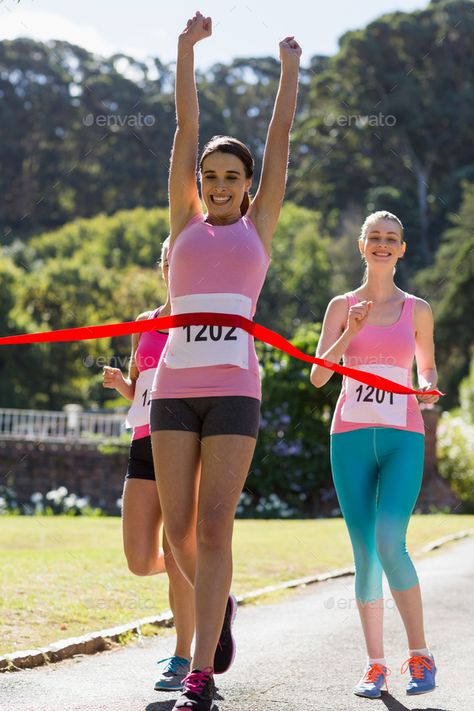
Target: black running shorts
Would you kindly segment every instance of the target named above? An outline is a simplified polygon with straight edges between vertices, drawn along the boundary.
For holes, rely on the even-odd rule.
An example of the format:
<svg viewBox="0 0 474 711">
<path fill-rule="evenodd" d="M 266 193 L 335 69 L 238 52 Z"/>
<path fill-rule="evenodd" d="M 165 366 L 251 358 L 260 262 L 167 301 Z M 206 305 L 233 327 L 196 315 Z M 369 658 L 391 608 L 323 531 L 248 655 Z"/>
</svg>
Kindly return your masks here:
<svg viewBox="0 0 474 711">
<path fill-rule="evenodd" d="M 178 398 L 160 398 L 152 400 L 151 406 L 150 423 L 151 432 L 166 430 L 179 430 L 199 433 L 200 438 L 216 435 L 240 435 L 252 437 L 256 439 L 258 435 L 260 414 L 260 399 L 244 396 L 217 396 L 215 397 Z"/>
</svg>

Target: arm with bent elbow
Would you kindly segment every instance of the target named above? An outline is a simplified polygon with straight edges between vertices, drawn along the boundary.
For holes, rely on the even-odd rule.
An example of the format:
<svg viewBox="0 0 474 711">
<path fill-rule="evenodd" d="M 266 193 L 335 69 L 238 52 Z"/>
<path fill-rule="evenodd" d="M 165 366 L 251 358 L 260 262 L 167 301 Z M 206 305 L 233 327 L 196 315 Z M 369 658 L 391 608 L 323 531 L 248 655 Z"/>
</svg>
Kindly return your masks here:
<svg viewBox="0 0 474 711">
<path fill-rule="evenodd" d="M 363 301 L 352 306 L 347 311 L 347 303 L 345 297 L 337 297 L 331 301 L 325 315 L 321 335 L 316 352 L 316 356 L 334 363 L 339 363 L 347 349 L 354 335 L 362 329 L 366 322 L 373 302 Z M 313 385 L 318 388 L 324 386 L 333 375 L 333 371 L 319 365 L 314 364 L 311 369 L 310 380 Z"/>
<path fill-rule="evenodd" d="M 416 356 L 417 372 L 419 388 L 423 390 L 430 390 L 436 388 L 438 377 L 435 361 L 434 342 L 434 324 L 432 312 L 428 303 L 421 299 L 417 299 L 415 309 L 415 324 Z M 435 395 L 420 395 L 417 396 L 419 401 L 426 404 L 433 404 L 437 402 L 440 396 Z"/>
</svg>

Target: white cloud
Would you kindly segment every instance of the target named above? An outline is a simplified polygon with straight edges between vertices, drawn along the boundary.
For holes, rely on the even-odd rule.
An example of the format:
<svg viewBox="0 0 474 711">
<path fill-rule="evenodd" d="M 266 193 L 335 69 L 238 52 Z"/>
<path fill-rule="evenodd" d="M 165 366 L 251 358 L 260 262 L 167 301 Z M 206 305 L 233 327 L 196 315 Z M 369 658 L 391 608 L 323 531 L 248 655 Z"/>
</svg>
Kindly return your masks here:
<svg viewBox="0 0 474 711">
<path fill-rule="evenodd" d="M 37 10 L 25 10 L 18 8 L 10 9 L 5 7 L 0 16 L 0 39 L 13 39 L 17 37 L 26 36 L 42 41 L 54 39 L 67 41 L 85 48 L 92 52 L 106 56 L 124 50 L 108 41 L 91 25 L 76 23 L 57 13 Z M 127 47 L 126 52 L 136 58 L 143 58 L 147 56 L 141 48 Z"/>
</svg>

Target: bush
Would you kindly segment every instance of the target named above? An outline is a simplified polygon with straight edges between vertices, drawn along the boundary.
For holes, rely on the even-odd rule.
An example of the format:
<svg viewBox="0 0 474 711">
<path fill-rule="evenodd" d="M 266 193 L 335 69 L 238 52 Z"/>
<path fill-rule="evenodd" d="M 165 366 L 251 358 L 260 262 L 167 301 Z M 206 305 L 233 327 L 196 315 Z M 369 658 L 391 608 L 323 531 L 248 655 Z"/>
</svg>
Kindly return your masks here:
<svg viewBox="0 0 474 711">
<path fill-rule="evenodd" d="M 283 517 L 288 518 L 313 517 L 322 514 L 322 494 L 332 487 L 329 456 L 329 425 L 339 390 L 337 375 L 324 389 L 316 389 L 310 384 L 309 377 L 310 366 L 271 347 L 258 343 L 257 348 L 263 372 L 262 385 L 263 395 L 261 413 L 261 426 L 255 454 L 245 489 L 239 504 L 238 515 L 242 517 L 269 518 Z M 305 353 L 314 354 L 320 334 L 320 324 L 300 326 L 291 342 Z"/>
<path fill-rule="evenodd" d="M 439 470 L 442 476 L 447 479 L 452 489 L 462 502 L 466 513 L 474 513 L 474 424 L 468 418 L 464 417 L 461 409 L 450 412 L 444 412 L 441 417 L 438 428 L 437 445 L 437 450 Z"/>
<path fill-rule="evenodd" d="M 469 374 L 464 378 L 460 385 L 459 394 L 461 413 L 464 419 L 474 425 L 474 357 L 471 361 Z"/>
</svg>

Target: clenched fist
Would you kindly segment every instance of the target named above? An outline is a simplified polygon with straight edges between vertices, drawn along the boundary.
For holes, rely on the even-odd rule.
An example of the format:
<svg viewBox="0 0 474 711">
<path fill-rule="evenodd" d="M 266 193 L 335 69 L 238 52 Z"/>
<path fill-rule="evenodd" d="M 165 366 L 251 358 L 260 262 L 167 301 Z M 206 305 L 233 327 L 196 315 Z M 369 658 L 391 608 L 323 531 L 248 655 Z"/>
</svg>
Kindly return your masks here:
<svg viewBox="0 0 474 711">
<path fill-rule="evenodd" d="M 103 371 L 103 379 L 102 383 L 104 388 L 114 388 L 116 389 L 118 385 L 124 382 L 123 374 L 120 369 L 107 366 L 104 366 Z"/>
<path fill-rule="evenodd" d="M 180 41 L 190 42 L 193 45 L 201 40 L 211 36 L 212 32 L 212 19 L 209 17 L 204 17 L 198 10 L 193 18 L 189 19 L 185 28 L 178 37 Z"/>
<path fill-rule="evenodd" d="M 298 43 L 293 36 L 288 36 L 282 40 L 279 44 L 280 52 L 280 61 L 284 64 L 289 64 L 293 63 L 299 65 L 300 60 L 302 53 L 302 49 Z"/>
<path fill-rule="evenodd" d="M 418 402 L 426 404 L 435 404 L 439 399 L 439 395 L 424 395 L 419 393 L 417 396 Z M 428 383 L 423 387 L 419 389 L 428 391 L 434 389 L 432 383 Z"/>
<path fill-rule="evenodd" d="M 373 302 L 364 300 L 350 307 L 347 319 L 346 328 L 351 335 L 356 335 L 366 324 Z"/>
</svg>

